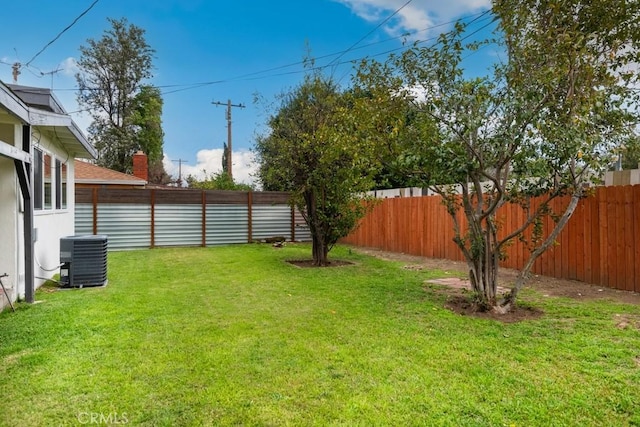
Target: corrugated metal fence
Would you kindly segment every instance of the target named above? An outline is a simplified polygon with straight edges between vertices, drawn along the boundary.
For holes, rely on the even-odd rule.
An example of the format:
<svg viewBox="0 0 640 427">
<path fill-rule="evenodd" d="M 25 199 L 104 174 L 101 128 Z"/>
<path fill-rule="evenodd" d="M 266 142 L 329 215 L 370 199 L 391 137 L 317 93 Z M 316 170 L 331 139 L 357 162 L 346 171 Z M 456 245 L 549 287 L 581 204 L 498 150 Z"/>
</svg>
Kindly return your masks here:
<svg viewBox="0 0 640 427">
<path fill-rule="evenodd" d="M 115 189 L 106 188 L 76 188 L 75 234 L 103 234 L 108 236 L 110 250 L 179 246 L 207 246 L 237 243 L 245 243 L 283 235 L 287 240 L 304 241 L 311 240 L 308 228 L 301 215 L 287 204 L 289 194 L 278 192 L 251 192 L 147 189 Z"/>
<path fill-rule="evenodd" d="M 593 195 L 582 200 L 554 245 L 535 262 L 532 273 L 559 278 L 576 280 L 617 289 L 640 292 L 640 185 L 632 186 L 598 187 Z M 453 240 L 453 223 L 439 196 L 385 199 L 362 221 L 358 229 L 341 241 L 356 245 L 435 258 L 463 260 L 462 254 Z M 505 236 L 524 220 L 524 212 L 518 205 L 508 204 L 501 208 L 497 216 L 501 226 L 500 235 Z M 529 255 L 529 251 L 521 241 L 515 238 L 506 250 L 507 259 L 500 264 L 508 268 L 522 268 Z M 568 197 L 552 201 L 552 207 L 555 212 L 560 212 L 568 205 Z M 546 236 L 555 224 L 550 217 L 544 220 L 543 231 Z M 539 203 L 534 201 L 533 209 Z"/>
</svg>

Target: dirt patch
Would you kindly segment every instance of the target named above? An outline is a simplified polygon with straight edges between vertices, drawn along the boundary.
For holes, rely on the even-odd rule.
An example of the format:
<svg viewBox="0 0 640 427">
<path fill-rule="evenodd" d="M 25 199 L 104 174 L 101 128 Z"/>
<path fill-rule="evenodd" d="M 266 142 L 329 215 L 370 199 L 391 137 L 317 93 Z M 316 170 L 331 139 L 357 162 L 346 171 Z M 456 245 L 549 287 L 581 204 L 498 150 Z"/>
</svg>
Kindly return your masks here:
<svg viewBox="0 0 640 427">
<path fill-rule="evenodd" d="M 302 268 L 319 268 L 336 267 L 340 267 L 344 266 L 353 265 L 353 263 L 348 261 L 340 260 L 334 260 L 330 261 L 328 265 L 322 267 L 315 265 L 313 260 L 287 260 L 285 261 L 295 266 Z"/>
<path fill-rule="evenodd" d="M 494 312 L 481 310 L 470 298 L 469 295 L 450 295 L 444 306 L 453 312 L 464 315 L 496 320 L 506 323 L 513 323 L 525 320 L 532 320 L 540 318 L 545 313 L 538 309 L 519 305 L 513 310 L 505 314 L 498 314 Z"/>
<path fill-rule="evenodd" d="M 21 358 L 32 354 L 34 350 L 28 349 L 16 353 L 10 354 L 4 357 L 0 362 L 0 372 L 4 372 L 11 366 L 19 362 Z"/>
<path fill-rule="evenodd" d="M 607 299 L 622 303 L 640 305 L 640 293 L 618 290 L 589 284 L 577 281 L 552 278 L 544 276 L 533 275 L 525 287 L 536 290 L 545 297 L 567 297 L 582 300 L 588 300 Z M 352 248 L 356 251 L 383 259 L 407 263 L 408 269 L 417 270 L 419 265 L 428 270 L 438 269 L 446 272 L 461 279 L 467 278 L 467 265 L 463 262 L 440 259 L 433 259 L 398 253 L 387 252 L 373 249 Z M 508 289 L 515 281 L 518 271 L 502 268 L 499 272 L 498 280 L 499 286 Z"/>
<path fill-rule="evenodd" d="M 615 326 L 619 329 L 633 329 L 640 330 L 640 316 L 627 314 L 616 314 L 614 317 Z"/>
</svg>

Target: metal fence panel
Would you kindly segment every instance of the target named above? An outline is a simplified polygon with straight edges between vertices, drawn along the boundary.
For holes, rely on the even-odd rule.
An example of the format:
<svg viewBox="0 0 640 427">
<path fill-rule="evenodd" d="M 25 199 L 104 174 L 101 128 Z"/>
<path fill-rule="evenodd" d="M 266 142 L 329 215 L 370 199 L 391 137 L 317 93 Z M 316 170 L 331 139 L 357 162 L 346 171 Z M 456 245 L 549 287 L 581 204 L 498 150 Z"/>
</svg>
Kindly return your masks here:
<svg viewBox="0 0 640 427">
<path fill-rule="evenodd" d="M 202 244 L 202 207 L 199 205 L 177 205 L 163 204 L 155 206 L 155 246 L 190 246 Z"/>
<path fill-rule="evenodd" d="M 223 244 L 244 243 L 248 243 L 248 208 L 244 205 L 207 205 L 206 210 L 206 246 Z"/>
<path fill-rule="evenodd" d="M 254 205 L 252 212 L 252 236 L 254 240 L 259 240 L 271 237 L 280 236 L 291 239 L 291 208 L 287 205 Z"/>
<path fill-rule="evenodd" d="M 295 213 L 295 241 L 301 241 L 306 242 L 312 240 L 310 231 L 308 226 L 301 213 L 296 210 Z"/>
<path fill-rule="evenodd" d="M 74 235 L 88 235 L 93 234 L 93 206 L 90 204 L 75 204 L 75 220 Z"/>
<path fill-rule="evenodd" d="M 97 234 L 108 235 L 109 250 L 122 249 L 149 248 L 151 244 L 151 207 L 147 205 L 131 204 L 100 204 L 97 209 Z"/>
<path fill-rule="evenodd" d="M 154 207 L 143 202 L 119 202 L 115 201 L 98 203 L 96 208 L 97 218 L 97 233 L 107 235 L 109 240 L 109 250 L 125 250 L 151 247 L 152 239 L 155 246 L 198 246 L 203 244 L 202 204 L 178 203 L 168 204 L 156 203 Z M 207 246 L 213 245 L 245 243 L 249 241 L 251 228 L 251 239 L 259 240 L 271 237 L 282 236 L 288 240 L 292 238 L 291 209 L 288 204 L 265 204 L 263 199 L 258 198 L 259 203 L 253 204 L 250 209 L 246 204 L 237 204 L 225 202 L 205 205 L 205 230 L 204 242 Z M 93 234 L 93 204 L 85 202 L 75 204 L 75 235 Z M 308 228 L 299 212 L 295 214 L 295 241 L 310 241 L 311 237 Z M 155 228 L 152 235 L 152 222 Z M 252 221 L 249 225 L 250 216 Z"/>
</svg>

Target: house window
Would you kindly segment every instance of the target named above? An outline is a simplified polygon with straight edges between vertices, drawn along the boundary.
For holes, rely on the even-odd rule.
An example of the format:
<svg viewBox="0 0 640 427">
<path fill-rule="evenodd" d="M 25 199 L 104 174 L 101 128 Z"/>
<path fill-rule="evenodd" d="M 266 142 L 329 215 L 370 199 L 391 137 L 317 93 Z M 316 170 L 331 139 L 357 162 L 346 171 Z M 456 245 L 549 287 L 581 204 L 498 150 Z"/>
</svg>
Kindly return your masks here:
<svg viewBox="0 0 640 427">
<path fill-rule="evenodd" d="M 52 157 L 48 154 L 44 154 L 44 168 L 43 172 L 44 178 L 44 209 L 52 209 L 52 172 Z"/>
<path fill-rule="evenodd" d="M 56 209 L 67 209 L 67 165 L 56 158 L 55 165 L 55 180 L 56 192 L 55 190 Z"/>
<path fill-rule="evenodd" d="M 43 152 L 35 148 L 34 152 L 33 167 L 34 178 L 33 187 L 34 209 L 39 210 L 43 209 L 43 189 L 44 185 L 43 168 Z"/>
</svg>

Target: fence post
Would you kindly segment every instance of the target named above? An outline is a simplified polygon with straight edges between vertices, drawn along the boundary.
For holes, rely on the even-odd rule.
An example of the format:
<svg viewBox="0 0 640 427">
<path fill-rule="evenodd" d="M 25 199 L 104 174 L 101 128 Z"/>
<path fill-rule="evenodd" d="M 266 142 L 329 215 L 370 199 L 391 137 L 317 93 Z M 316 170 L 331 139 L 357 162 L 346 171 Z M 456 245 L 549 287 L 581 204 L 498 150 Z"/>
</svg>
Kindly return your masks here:
<svg viewBox="0 0 640 427">
<path fill-rule="evenodd" d="M 295 208 L 292 204 L 291 209 L 291 241 L 294 242 L 295 240 Z"/>
<path fill-rule="evenodd" d="M 153 248 L 155 247 L 155 189 L 151 189 L 150 199 L 151 207 L 151 216 L 150 237 L 150 247 Z"/>
<path fill-rule="evenodd" d="M 202 247 L 206 247 L 206 194 L 205 190 L 202 190 L 202 198 L 201 196 L 202 204 L 202 216 L 201 214 L 202 220 Z"/>
<path fill-rule="evenodd" d="M 248 215 L 248 243 L 252 243 L 253 240 L 252 235 L 252 203 L 253 205 L 252 198 L 252 191 L 248 191 L 247 201 Z"/>
</svg>

